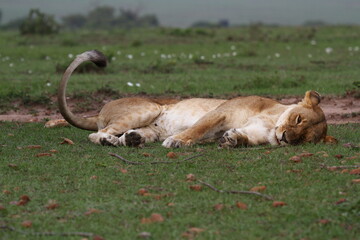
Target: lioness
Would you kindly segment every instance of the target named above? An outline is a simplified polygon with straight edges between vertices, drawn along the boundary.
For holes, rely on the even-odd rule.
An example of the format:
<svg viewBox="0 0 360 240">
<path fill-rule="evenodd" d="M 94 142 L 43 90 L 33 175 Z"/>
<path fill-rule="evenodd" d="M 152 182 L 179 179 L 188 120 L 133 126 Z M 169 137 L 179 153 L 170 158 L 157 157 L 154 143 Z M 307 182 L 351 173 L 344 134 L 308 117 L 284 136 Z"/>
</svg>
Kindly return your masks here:
<svg viewBox="0 0 360 240">
<path fill-rule="evenodd" d="M 148 98 L 124 98 L 107 103 L 96 117 L 86 118 L 76 116 L 72 113 L 67 105 L 65 94 L 68 80 L 75 69 L 82 63 L 89 60 L 101 67 L 106 66 L 106 58 L 101 52 L 93 50 L 79 54 L 69 66 L 63 75 L 58 93 L 58 98 L 60 111 L 65 120 L 76 127 L 97 132 L 89 135 L 89 139 L 96 144 L 116 146 L 141 146 L 147 142 L 163 141 L 162 145 L 168 148 L 175 147 L 190 146 L 197 143 L 219 139 L 219 146 L 224 147 L 231 147 L 266 144 L 279 145 L 289 144 L 293 145 L 308 142 L 333 141 L 332 137 L 327 136 L 327 126 L 324 114 L 319 106 L 320 96 L 316 91 L 307 91 L 303 100 L 297 104 L 289 105 L 283 105 L 271 99 L 256 96 L 238 97 L 230 100 L 195 98 L 183 100 L 159 100 Z M 51 121 L 46 124 L 49 128 L 55 123 Z"/>
</svg>

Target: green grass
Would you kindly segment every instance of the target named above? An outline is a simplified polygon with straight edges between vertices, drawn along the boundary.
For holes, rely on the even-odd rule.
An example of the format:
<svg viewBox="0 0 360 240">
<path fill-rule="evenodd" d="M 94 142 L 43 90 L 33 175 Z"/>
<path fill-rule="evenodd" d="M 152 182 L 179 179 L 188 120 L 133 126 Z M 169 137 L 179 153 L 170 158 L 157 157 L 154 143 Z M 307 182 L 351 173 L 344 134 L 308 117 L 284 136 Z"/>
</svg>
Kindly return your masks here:
<svg viewBox="0 0 360 240">
<path fill-rule="evenodd" d="M 97 146 L 87 140 L 88 132 L 69 127 L 54 129 L 44 129 L 41 124 L 28 124 L 0 123 L 1 164 L 0 203 L 6 209 L 1 211 L 1 221 L 22 231 L 33 232 L 90 232 L 108 239 L 135 239 L 140 232 L 150 232 L 153 239 L 181 239 L 183 233 L 193 226 L 206 230 L 196 235 L 198 239 L 356 239 L 360 233 L 359 217 L 360 211 L 360 185 L 351 182 L 358 176 L 320 168 L 321 164 L 330 165 L 353 165 L 359 163 L 359 148 L 346 148 L 342 144 L 351 142 L 358 146 L 360 140 L 358 135 L 359 123 L 339 126 L 330 126 L 329 134 L 336 136 L 341 142 L 337 145 L 310 144 L 302 146 L 259 150 L 244 149 L 218 150 L 215 144 L 200 145 L 190 148 L 172 150 L 178 155 L 178 160 L 200 153 L 205 154 L 191 161 L 177 164 L 137 165 L 127 165 L 107 153 L 114 152 L 130 160 L 144 162 L 167 160 L 166 154 L 171 150 L 163 148 L 160 143 L 150 144 L 143 149 L 122 147 L 117 148 Z M 188 186 L 200 183 L 185 181 L 188 173 L 223 190 L 248 190 L 253 187 L 263 185 L 267 187 L 263 194 L 271 195 L 276 201 L 285 201 L 287 206 L 274 208 L 272 202 L 256 196 L 218 193 L 204 186 L 201 192 L 190 190 Z M 40 238 L 4 230 L 0 230 L 0 239 L 38 239 Z M 160 213 L 164 218 L 164 222 L 144 224 L 140 223 L 142 218 L 149 218 L 152 213 Z M 19 200 L 21 195 L 28 195 L 31 200 L 26 206 L 13 206 L 10 202 Z M 288 158 L 309 151 L 313 156 L 303 158 L 302 163 L 293 163 Z M 55 200 L 60 206 L 52 210 L 44 208 L 50 200 Z M 38 153 L 48 152 L 52 149 L 58 150 L 52 156 L 36 157 Z M 152 196 L 141 196 L 136 193 L 142 188 L 147 189 Z M 247 210 L 238 209 L 235 204 L 239 201 L 249 205 Z M 63 136 L 73 140 L 75 145 L 61 144 Z M 20 225 L 25 220 L 33 221 L 32 227 L 26 229 Z M 84 215 L 91 207 L 102 211 L 88 216 Z M 215 204 L 225 204 L 221 211 L 213 209 Z M 41 145 L 41 149 L 28 149 L 28 145 Z M 344 197 L 347 201 L 337 205 L 336 201 Z M 318 223 L 322 218 L 331 221 L 326 224 Z M 151 157 L 145 157 L 142 153 L 150 153 Z M 159 200 L 155 199 L 155 195 L 163 195 Z M 339 154 L 343 155 L 341 159 L 335 158 Z M 122 173 L 121 169 L 126 169 L 128 173 Z M 64 239 L 56 236 L 50 239 Z M 72 240 L 81 237 L 67 237 Z M 11 191 L 7 195 L 4 190 Z M 174 206 L 167 205 L 174 202 Z"/>
</svg>

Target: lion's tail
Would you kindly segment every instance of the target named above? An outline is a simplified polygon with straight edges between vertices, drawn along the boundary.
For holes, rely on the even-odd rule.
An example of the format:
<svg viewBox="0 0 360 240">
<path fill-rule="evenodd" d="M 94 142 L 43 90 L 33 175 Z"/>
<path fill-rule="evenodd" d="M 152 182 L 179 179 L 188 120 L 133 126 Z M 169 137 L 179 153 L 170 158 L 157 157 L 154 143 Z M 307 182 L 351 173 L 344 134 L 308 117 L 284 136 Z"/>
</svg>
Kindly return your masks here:
<svg viewBox="0 0 360 240">
<path fill-rule="evenodd" d="M 91 61 L 100 67 L 106 67 L 107 63 L 106 57 L 100 52 L 96 50 L 91 50 L 76 56 L 76 57 L 66 70 L 61 80 L 58 92 L 58 101 L 60 112 L 67 122 L 68 122 L 74 126 L 82 129 L 96 131 L 98 130 L 97 123 L 97 118 L 86 118 L 77 116 L 72 113 L 67 104 L 66 99 L 66 91 L 67 83 L 71 75 L 76 68 L 82 63 L 86 61 Z"/>
</svg>

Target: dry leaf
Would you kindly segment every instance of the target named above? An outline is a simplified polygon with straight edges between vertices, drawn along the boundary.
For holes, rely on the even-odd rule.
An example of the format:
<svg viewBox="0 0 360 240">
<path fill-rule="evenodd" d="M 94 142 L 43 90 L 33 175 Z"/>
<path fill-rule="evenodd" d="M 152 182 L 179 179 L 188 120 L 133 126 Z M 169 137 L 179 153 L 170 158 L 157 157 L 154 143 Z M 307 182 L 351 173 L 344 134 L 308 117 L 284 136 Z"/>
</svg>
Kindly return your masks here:
<svg viewBox="0 0 360 240">
<path fill-rule="evenodd" d="M 236 202 L 236 207 L 241 208 L 239 209 L 247 210 L 247 208 L 248 208 L 246 204 L 241 202 Z"/>
<path fill-rule="evenodd" d="M 289 159 L 290 160 L 295 163 L 297 163 L 301 162 L 301 157 L 299 156 L 294 156 Z"/>
<path fill-rule="evenodd" d="M 330 220 L 326 219 L 320 219 L 318 222 L 321 224 L 326 224 L 330 223 Z"/>
<path fill-rule="evenodd" d="M 55 201 L 57 200 L 49 200 L 47 205 L 44 207 L 47 208 L 45 209 L 52 210 L 59 207 L 59 204 Z"/>
<path fill-rule="evenodd" d="M 98 235 L 95 235 L 93 238 L 93 240 L 104 240 L 106 239 Z"/>
<path fill-rule="evenodd" d="M 30 200 L 30 199 L 27 195 L 23 195 L 20 197 L 20 201 L 19 201 L 15 204 L 18 206 L 22 206 L 27 204 Z"/>
<path fill-rule="evenodd" d="M 50 149 L 52 150 L 49 150 L 49 152 L 53 153 L 57 153 L 58 151 L 54 149 Z"/>
<path fill-rule="evenodd" d="M 166 205 L 169 206 L 172 207 L 170 206 L 175 206 L 175 203 L 171 202 Z"/>
<path fill-rule="evenodd" d="M 274 207 L 281 207 L 287 205 L 285 202 L 281 201 L 274 201 L 272 205 Z"/>
<path fill-rule="evenodd" d="M 196 233 L 197 234 L 205 231 L 205 229 L 194 227 L 190 228 L 187 230 L 192 233 Z"/>
<path fill-rule="evenodd" d="M 94 175 L 89 178 L 92 180 L 96 180 L 98 177 L 95 175 Z"/>
<path fill-rule="evenodd" d="M 309 157 L 315 155 L 313 153 L 305 152 L 303 153 L 302 153 L 298 156 L 301 157 Z"/>
<path fill-rule="evenodd" d="M 173 152 L 168 152 L 166 156 L 169 158 L 177 158 L 177 155 Z"/>
<path fill-rule="evenodd" d="M 11 194 L 11 192 L 10 191 L 5 189 L 6 190 L 1 191 L 5 194 Z"/>
<path fill-rule="evenodd" d="M 148 157 L 153 156 L 149 153 L 145 152 L 141 154 L 145 157 Z"/>
<path fill-rule="evenodd" d="M 340 199 L 336 202 L 334 203 L 338 205 L 339 204 L 343 203 L 347 201 L 345 198 L 342 198 Z"/>
<path fill-rule="evenodd" d="M 349 172 L 349 174 L 355 175 L 359 175 L 360 173 L 360 168 L 356 168 L 358 169 L 354 169 Z"/>
<path fill-rule="evenodd" d="M 151 233 L 147 232 L 142 232 L 138 234 L 138 237 L 141 238 L 150 238 L 151 237 Z"/>
<path fill-rule="evenodd" d="M 164 220 L 164 219 L 161 214 L 154 213 L 149 217 L 151 218 L 142 218 L 141 221 L 142 224 L 154 223 L 159 222 L 163 222 Z"/>
<path fill-rule="evenodd" d="M 142 188 L 138 190 L 138 195 L 139 195 L 143 196 L 148 195 L 148 191 L 144 188 Z"/>
<path fill-rule="evenodd" d="M 193 185 L 189 186 L 190 189 L 196 191 L 201 191 L 202 190 L 202 186 L 200 185 Z"/>
<path fill-rule="evenodd" d="M 89 209 L 87 209 L 89 210 L 85 212 L 85 213 L 83 214 L 87 216 L 92 214 L 95 213 L 101 213 L 102 211 L 97 209 L 91 208 Z"/>
<path fill-rule="evenodd" d="M 9 163 L 8 166 L 9 167 L 15 170 L 18 170 L 19 169 L 18 165 L 11 163 Z"/>
<path fill-rule="evenodd" d="M 224 208 L 224 204 L 219 204 L 221 203 L 217 204 L 213 206 L 214 210 L 220 211 L 221 210 Z"/>
<path fill-rule="evenodd" d="M 360 183 L 360 179 L 354 179 L 353 178 L 352 183 Z"/>
<path fill-rule="evenodd" d="M 186 176 L 186 180 L 189 181 L 195 181 L 196 179 L 195 175 L 193 174 L 187 174 Z"/>
<path fill-rule="evenodd" d="M 257 192 L 261 192 L 265 190 L 266 190 L 266 186 L 256 186 L 252 188 L 251 187 L 250 191 Z"/>
<path fill-rule="evenodd" d="M 59 143 L 62 144 L 67 144 L 72 145 L 75 143 L 73 141 L 67 138 L 63 138 L 63 142 Z"/>
<path fill-rule="evenodd" d="M 49 156 L 52 156 L 52 154 L 50 153 L 39 153 L 34 156 L 38 157 Z"/>
<path fill-rule="evenodd" d="M 26 147 L 29 149 L 38 149 L 43 147 L 40 145 L 30 145 Z"/>
<path fill-rule="evenodd" d="M 119 171 L 124 174 L 128 173 L 127 169 L 120 168 Z"/>
<path fill-rule="evenodd" d="M 335 157 L 339 159 L 343 158 L 343 155 L 339 154 L 335 155 Z"/>
<path fill-rule="evenodd" d="M 28 220 L 26 220 L 22 222 L 21 225 L 26 228 L 28 228 L 32 227 L 32 222 Z"/>
</svg>

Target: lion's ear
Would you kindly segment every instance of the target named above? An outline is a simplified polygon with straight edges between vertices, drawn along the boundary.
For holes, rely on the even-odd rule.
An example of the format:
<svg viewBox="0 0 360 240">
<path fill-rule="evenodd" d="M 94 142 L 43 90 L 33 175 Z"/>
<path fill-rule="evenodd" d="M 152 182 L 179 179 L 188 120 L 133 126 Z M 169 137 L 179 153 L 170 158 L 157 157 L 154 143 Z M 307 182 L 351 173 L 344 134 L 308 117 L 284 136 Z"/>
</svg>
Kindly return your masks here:
<svg viewBox="0 0 360 240">
<path fill-rule="evenodd" d="M 303 105 L 306 107 L 312 107 L 317 106 L 320 102 L 321 100 L 321 96 L 318 92 L 314 91 L 307 91 L 305 94 L 305 96 L 301 103 Z"/>
<path fill-rule="evenodd" d="M 323 140 L 324 143 L 327 144 L 337 144 L 338 142 L 338 140 L 337 139 L 333 137 L 328 135 L 329 136 L 325 136 L 325 138 Z"/>
</svg>

